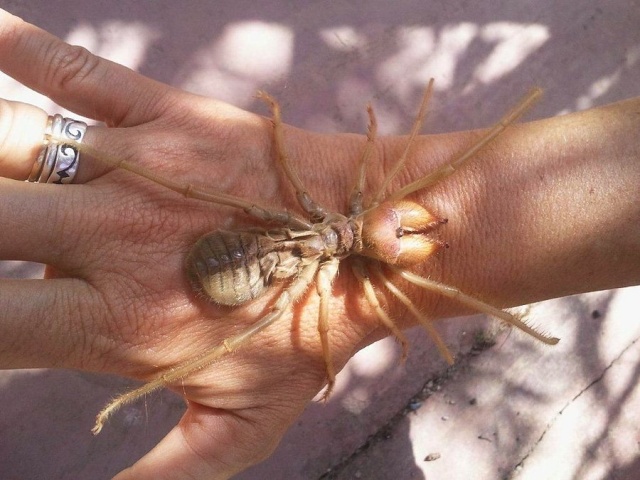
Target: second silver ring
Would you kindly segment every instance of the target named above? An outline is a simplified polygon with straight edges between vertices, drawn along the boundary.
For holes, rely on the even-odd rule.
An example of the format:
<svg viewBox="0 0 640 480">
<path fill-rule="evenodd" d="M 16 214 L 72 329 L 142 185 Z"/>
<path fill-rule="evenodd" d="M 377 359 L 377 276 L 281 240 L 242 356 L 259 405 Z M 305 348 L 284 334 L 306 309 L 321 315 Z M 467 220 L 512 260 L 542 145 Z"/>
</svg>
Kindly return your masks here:
<svg viewBox="0 0 640 480">
<path fill-rule="evenodd" d="M 48 117 L 43 146 L 34 164 L 28 179 L 29 182 L 63 184 L 71 183 L 76 175 L 80 156 L 77 146 L 84 138 L 87 127 L 86 123 L 57 114 Z"/>
</svg>

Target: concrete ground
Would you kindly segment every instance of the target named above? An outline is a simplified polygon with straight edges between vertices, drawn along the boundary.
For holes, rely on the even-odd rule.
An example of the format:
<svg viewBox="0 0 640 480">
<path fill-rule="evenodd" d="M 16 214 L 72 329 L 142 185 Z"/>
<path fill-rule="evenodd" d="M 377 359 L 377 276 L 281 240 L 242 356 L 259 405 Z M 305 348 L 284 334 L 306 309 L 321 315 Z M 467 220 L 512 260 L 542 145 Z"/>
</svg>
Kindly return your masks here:
<svg viewBox="0 0 640 480">
<path fill-rule="evenodd" d="M 294 2 L 271 0 L 256 8 L 256 2 L 219 0 L 215 2 L 55 1 L 28 2 L 0 0 L 0 6 L 55 34 L 166 83 L 231 102 L 243 108 L 262 111 L 251 95 L 262 87 L 281 99 L 287 122 L 312 130 L 363 132 L 365 123 L 363 106 L 373 98 L 383 133 L 406 132 L 428 77 L 436 78 L 436 93 L 425 131 L 437 132 L 486 126 L 533 83 L 546 88 L 545 98 L 528 118 L 553 116 L 638 95 L 640 91 L 640 2 L 633 0 L 577 0 L 569 2 L 515 0 L 486 2 L 400 0 L 395 2 L 373 1 Z M 530 315 L 563 340 L 554 348 L 543 347 L 518 334 L 498 333 L 493 348 L 477 348 L 478 330 L 493 326 L 482 318 L 455 319 L 442 324 L 447 340 L 462 352 L 460 361 L 448 370 L 420 329 L 410 332 L 412 347 L 406 366 L 398 365 L 398 350 L 391 340 L 384 340 L 359 353 L 340 374 L 336 391 L 327 405 L 311 404 L 270 459 L 240 475 L 238 479 L 519 479 L 629 479 L 640 478 L 640 389 L 636 385 L 640 370 L 640 287 L 556 299 L 532 306 Z M 105 479 L 142 456 L 176 423 L 183 410 L 181 399 L 165 391 L 127 409 L 97 438 L 89 433 L 94 416 L 105 401 L 131 384 L 129 380 L 76 372 L 39 370 L 0 372 L 0 479 Z M 35 103 L 54 113 L 55 105 L 5 78 L 0 78 L 1 96 Z M 13 262 L 0 263 L 2 277 L 31 277 L 41 274 L 38 266 Z"/>
</svg>

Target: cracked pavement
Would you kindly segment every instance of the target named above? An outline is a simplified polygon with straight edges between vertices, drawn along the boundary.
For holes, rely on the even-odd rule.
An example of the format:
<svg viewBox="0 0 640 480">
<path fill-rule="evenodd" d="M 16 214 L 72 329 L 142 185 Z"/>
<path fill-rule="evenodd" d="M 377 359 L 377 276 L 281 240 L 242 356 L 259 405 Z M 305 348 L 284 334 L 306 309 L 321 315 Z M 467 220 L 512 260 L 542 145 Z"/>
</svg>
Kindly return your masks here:
<svg viewBox="0 0 640 480">
<path fill-rule="evenodd" d="M 406 415 L 379 430 L 384 433 L 324 477 L 328 479 L 377 478 L 443 478 L 506 479 L 637 478 L 637 461 L 640 437 L 640 390 L 636 389 L 640 361 L 639 326 L 629 321 L 629 314 L 639 307 L 636 288 L 622 290 L 608 294 L 601 292 L 547 302 L 533 306 L 530 313 L 533 319 L 562 315 L 559 332 L 564 341 L 552 349 L 539 348 L 513 332 L 500 333 L 493 347 L 477 355 L 468 355 L 446 374 L 446 379 L 427 383 L 432 393 L 415 409 L 405 408 Z M 605 319 L 596 314 L 582 317 L 566 303 L 579 303 L 590 312 L 604 312 Z M 590 344 L 581 340 L 586 331 L 599 331 Z M 576 312 L 568 315 L 567 308 Z"/>
<path fill-rule="evenodd" d="M 162 0 L 152 3 L 100 0 L 31 2 L 0 0 L 0 5 L 67 40 L 166 83 L 220 99 L 253 111 L 262 111 L 252 96 L 260 88 L 280 98 L 287 123 L 317 131 L 365 132 L 364 104 L 374 100 L 381 134 L 407 132 L 415 112 L 417 99 L 429 76 L 436 76 L 436 90 L 424 131 L 435 132 L 482 127 L 497 118 L 533 83 L 545 88 L 545 97 L 528 118 L 543 118 L 637 96 L 640 71 L 640 3 L 636 0 L 576 0 L 560 6 L 558 2 L 520 0 L 487 2 L 402 0 L 395 2 L 369 1 L 299 2 L 271 0 L 249 10 L 243 1 L 181 2 Z M 329 403 L 311 403 L 270 459 L 237 476 L 238 480 L 352 478 L 380 480 L 437 479 L 636 479 L 640 470 L 640 390 L 637 386 L 640 364 L 640 287 L 556 299 L 534 306 L 528 314 L 562 340 L 553 348 L 541 346 L 516 332 L 499 332 L 493 347 L 476 355 L 468 355 L 449 371 L 424 332 L 418 329 L 408 332 L 411 347 L 406 365 L 398 365 L 399 350 L 389 338 L 359 352 L 341 373 Z M 182 400 L 166 391 L 123 409 L 122 415 L 98 438 L 89 433 L 96 413 L 108 399 L 132 384 L 124 379 L 76 372 L 36 370 L 0 372 L 0 479 L 105 479 L 140 458 L 176 423 L 183 411 Z M 485 318 L 452 319 L 437 325 L 448 343 L 460 354 L 470 353 L 479 329 L 494 328 Z M 33 103 L 54 114 L 54 104 L 0 77 L 3 96 Z M 35 277 L 41 269 L 21 262 L 3 262 L 0 267 L 2 277 Z M 275 38 L 284 42 L 275 48 L 268 42 Z"/>
</svg>

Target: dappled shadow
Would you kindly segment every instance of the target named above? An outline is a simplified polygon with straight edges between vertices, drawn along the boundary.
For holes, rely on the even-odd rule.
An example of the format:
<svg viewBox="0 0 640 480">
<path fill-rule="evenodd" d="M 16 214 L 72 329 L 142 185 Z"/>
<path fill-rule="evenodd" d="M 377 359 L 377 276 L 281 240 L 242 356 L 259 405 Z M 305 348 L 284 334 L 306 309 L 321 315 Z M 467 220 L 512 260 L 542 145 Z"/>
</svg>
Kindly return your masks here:
<svg viewBox="0 0 640 480">
<path fill-rule="evenodd" d="M 90 478 L 103 479 L 111 477 L 146 453 L 175 425 L 185 409 L 184 401 L 172 392 L 164 391 L 126 408 L 100 436 L 94 437 L 91 432 L 96 413 L 112 394 L 129 389 L 138 383 L 111 376 L 90 374 L 70 371 L 40 370 L 3 372 L 0 378 L 0 402 L 1 406 L 0 423 L 3 439 L 0 443 L 0 478 L 45 478 L 53 480 L 66 480 Z"/>
<path fill-rule="evenodd" d="M 254 2 L 155 2 L 143 8 L 128 2 L 50 2 L 46 5 L 1 1 L 2 6 L 64 39 L 82 27 L 100 33 L 95 39 L 99 47 L 109 28 L 117 30 L 119 24 L 141 23 L 154 32 L 135 69 L 160 81 L 231 101 L 245 95 L 241 107 L 264 111 L 247 96 L 258 87 L 267 89 L 281 100 L 287 123 L 323 131 L 364 132 L 364 104 L 374 97 L 383 133 L 403 133 L 409 128 L 427 78 L 435 75 L 437 89 L 425 131 L 440 132 L 486 126 L 498 117 L 533 83 L 546 88 L 546 97 L 529 117 L 540 118 L 636 96 L 640 67 L 639 13 L 633 2 L 575 2 L 561 10 L 553 1 L 498 4 L 411 1 L 333 2 L 329 9 L 323 2 L 271 2 L 258 12 Z M 443 452 L 481 452 L 505 476 L 530 455 L 556 414 L 612 362 L 599 340 L 608 316 L 609 298 L 598 298 L 597 308 L 580 296 L 555 302 L 553 326 L 563 324 L 562 355 L 533 346 L 528 339 L 511 338 L 471 362 L 449 384 L 458 401 L 440 443 Z M 3 406 L 0 469 L 27 478 L 103 478 L 132 463 L 152 446 L 175 423 L 181 412 L 180 403 L 162 393 L 151 409 L 144 434 L 121 429 L 94 439 L 88 433 L 93 417 L 105 399 L 124 389 L 119 380 L 99 386 L 78 373 L 26 373 L 5 375 L 0 394 Z M 299 471 L 314 479 L 346 459 L 397 415 L 431 378 L 439 378 L 446 369 L 423 334 L 414 334 L 414 347 L 404 375 L 392 353 L 379 377 L 372 378 L 353 370 L 327 407 L 312 404 L 272 458 L 239 477 L 265 479 L 265 472 L 276 473 L 269 478 L 294 478 Z M 289 66 L 275 77 L 254 80 L 242 69 L 231 69 L 222 57 L 203 67 L 202 54 L 212 52 L 233 27 L 249 22 L 276 24 L 291 32 L 292 50 Z M 343 463 L 344 472 L 371 469 L 381 478 L 423 478 L 423 459 L 413 453 L 417 435 L 411 433 L 412 413 L 394 424 L 386 438 Z M 622 391 L 613 393 L 603 381 L 593 384 L 592 391 L 605 410 L 607 425 L 618 422 L 637 382 L 637 368 Z M 440 408 L 453 408 L 440 393 L 424 401 L 418 412 L 433 411 L 432 422 L 441 422 Z M 630 478 L 637 462 L 607 465 L 610 478 Z M 456 446 L 446 443 L 454 434 L 452 429 L 476 439 L 477 444 Z M 608 443 L 606 427 L 591 442 L 595 451 Z M 465 328 L 464 321 L 456 321 L 447 336 L 453 342 Z M 192 79 L 208 71 L 212 70 L 210 86 Z M 401 473 L 390 475 L 374 467 L 396 465 Z M 536 48 L 519 58 L 526 46 L 538 41 Z M 486 423 L 468 424 L 472 415 L 481 417 Z M 11 276 L 30 276 L 26 269 Z"/>
</svg>

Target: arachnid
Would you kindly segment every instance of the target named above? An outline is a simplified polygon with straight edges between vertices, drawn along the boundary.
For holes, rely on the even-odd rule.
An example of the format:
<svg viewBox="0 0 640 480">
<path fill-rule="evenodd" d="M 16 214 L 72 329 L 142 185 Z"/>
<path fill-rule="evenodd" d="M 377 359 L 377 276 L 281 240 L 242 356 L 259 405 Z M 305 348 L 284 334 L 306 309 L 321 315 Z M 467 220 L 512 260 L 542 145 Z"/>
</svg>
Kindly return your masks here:
<svg viewBox="0 0 640 480">
<path fill-rule="evenodd" d="M 351 256 L 349 268 L 358 280 L 361 289 L 355 295 L 362 294 L 380 322 L 398 339 L 406 352 L 406 339 L 394 321 L 380 304 L 372 279 L 389 291 L 426 330 L 447 362 L 453 363 L 453 357 L 428 318 L 417 308 L 413 301 L 391 281 L 388 271 L 421 288 L 452 299 L 471 309 L 496 317 L 547 344 L 556 344 L 558 339 L 539 332 L 519 318 L 468 295 L 455 288 L 412 273 L 410 267 L 428 260 L 443 243 L 433 235 L 444 221 L 407 197 L 413 193 L 434 185 L 455 172 L 525 112 L 542 93 L 535 88 L 467 150 L 441 167 L 393 192 L 387 193 L 391 180 L 404 168 L 411 147 L 420 129 L 433 88 L 433 79 L 427 87 L 416 119 L 402 154 L 370 199 L 365 194 L 366 172 L 378 130 L 373 108 L 368 107 L 369 129 L 346 213 L 328 211 L 313 198 L 300 179 L 287 154 L 279 105 L 273 98 L 263 92 L 258 94 L 271 108 L 273 119 L 273 140 L 278 161 L 296 192 L 296 198 L 306 216 L 268 208 L 257 203 L 211 189 L 204 189 L 159 176 L 132 163 L 110 159 L 86 146 L 75 146 L 112 165 L 127 170 L 188 197 L 241 209 L 248 215 L 268 224 L 268 228 L 215 231 L 199 239 L 186 260 L 187 274 L 196 288 L 220 305 L 235 306 L 257 298 L 276 281 L 285 281 L 285 287 L 266 313 L 246 329 L 226 339 L 211 349 L 163 373 L 150 383 L 117 397 L 100 412 L 93 431 L 98 433 L 109 416 L 123 405 L 157 389 L 173 384 L 243 346 L 254 336 L 275 322 L 314 284 L 319 296 L 318 328 L 327 378 L 325 397 L 329 395 L 336 378 L 329 339 L 329 304 L 333 281 L 343 260 Z"/>
</svg>

